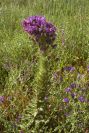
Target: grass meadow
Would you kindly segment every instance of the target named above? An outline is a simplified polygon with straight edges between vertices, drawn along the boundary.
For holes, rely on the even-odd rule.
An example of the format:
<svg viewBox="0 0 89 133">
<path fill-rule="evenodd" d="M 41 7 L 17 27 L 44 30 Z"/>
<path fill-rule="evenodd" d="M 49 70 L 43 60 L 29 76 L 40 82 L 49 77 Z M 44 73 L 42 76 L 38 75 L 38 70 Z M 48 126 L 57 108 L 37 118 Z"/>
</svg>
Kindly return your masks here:
<svg viewBox="0 0 89 133">
<path fill-rule="evenodd" d="M 89 0 L 0 0 L 0 133 L 89 133 Z M 37 111 L 36 104 L 37 100 L 36 97 L 36 93 L 38 84 L 36 82 L 36 74 L 39 68 L 39 48 L 33 42 L 29 37 L 23 30 L 21 23 L 23 20 L 29 16 L 33 16 L 34 15 L 40 15 L 45 16 L 47 20 L 53 23 L 57 28 L 57 37 L 55 41 L 57 47 L 53 49 L 52 47 L 48 54 L 48 67 L 47 65 L 48 73 L 48 77 L 43 79 L 48 81 L 46 85 L 48 94 L 45 99 L 47 102 L 47 114 L 43 125 L 37 130 L 37 125 L 39 122 L 34 125 L 34 119 L 36 115 Z"/>
</svg>

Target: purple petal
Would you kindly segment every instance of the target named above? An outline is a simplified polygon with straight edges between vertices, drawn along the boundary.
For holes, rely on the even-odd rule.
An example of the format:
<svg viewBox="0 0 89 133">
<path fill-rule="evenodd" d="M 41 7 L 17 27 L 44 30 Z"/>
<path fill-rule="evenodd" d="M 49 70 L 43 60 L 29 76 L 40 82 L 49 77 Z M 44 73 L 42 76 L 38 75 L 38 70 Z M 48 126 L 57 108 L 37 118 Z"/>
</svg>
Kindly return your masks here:
<svg viewBox="0 0 89 133">
<path fill-rule="evenodd" d="M 66 92 L 70 92 L 71 90 L 71 88 L 69 87 L 65 89 Z"/>
<path fill-rule="evenodd" d="M 81 96 L 77 99 L 81 102 L 84 102 L 85 100 L 86 99 L 82 96 Z"/>
<path fill-rule="evenodd" d="M 64 98 L 63 101 L 67 103 L 69 102 L 69 99 L 68 98 Z"/>
</svg>

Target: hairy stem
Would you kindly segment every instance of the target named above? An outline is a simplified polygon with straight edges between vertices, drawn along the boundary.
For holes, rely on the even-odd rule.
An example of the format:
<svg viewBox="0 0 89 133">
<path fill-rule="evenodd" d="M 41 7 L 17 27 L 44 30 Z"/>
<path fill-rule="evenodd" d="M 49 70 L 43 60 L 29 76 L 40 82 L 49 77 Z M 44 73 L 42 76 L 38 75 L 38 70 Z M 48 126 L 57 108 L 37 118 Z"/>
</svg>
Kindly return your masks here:
<svg viewBox="0 0 89 133">
<path fill-rule="evenodd" d="M 37 114 L 36 119 L 39 123 L 39 125 L 42 126 L 42 124 L 40 124 L 41 123 L 44 121 L 45 121 L 46 117 L 48 112 L 47 111 L 48 99 L 47 101 L 48 95 L 48 59 L 46 55 L 46 53 L 41 53 L 39 61 L 39 72 L 38 70 L 36 78 L 37 92 Z"/>
<path fill-rule="evenodd" d="M 47 56 L 45 54 L 41 54 L 39 66 L 39 71 L 37 77 L 37 83 L 38 87 L 37 85 L 38 92 L 37 96 L 38 94 L 37 99 L 38 99 L 37 104 L 37 108 L 41 108 L 40 107 L 44 108 L 45 103 L 45 99 L 47 95 L 47 91 L 48 79 L 48 63 Z"/>
</svg>

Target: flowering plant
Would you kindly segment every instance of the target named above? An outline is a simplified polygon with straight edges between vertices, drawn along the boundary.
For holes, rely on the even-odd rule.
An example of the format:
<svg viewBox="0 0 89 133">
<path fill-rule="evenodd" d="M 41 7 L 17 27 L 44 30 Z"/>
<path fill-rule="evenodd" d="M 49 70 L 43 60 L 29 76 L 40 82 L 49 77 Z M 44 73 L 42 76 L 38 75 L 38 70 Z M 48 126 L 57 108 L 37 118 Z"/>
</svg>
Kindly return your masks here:
<svg viewBox="0 0 89 133">
<path fill-rule="evenodd" d="M 35 90 L 36 94 L 35 93 L 36 97 L 36 102 L 35 101 L 35 100 L 32 101 L 36 103 L 32 103 L 32 104 L 36 105 L 36 106 L 34 114 L 36 111 L 36 116 L 35 114 L 34 119 L 30 126 L 30 127 L 35 123 L 36 128 L 39 132 L 40 126 L 41 126 L 45 124 L 46 117 L 48 114 L 48 98 L 46 101 L 45 99 L 49 94 L 47 87 L 49 79 L 48 76 L 49 66 L 48 55 L 46 51 L 49 46 L 50 46 L 54 47 L 53 43 L 56 38 L 56 27 L 52 24 L 49 22 L 47 22 L 45 17 L 41 16 L 33 16 L 29 17 L 22 22 L 22 25 L 25 31 L 29 34 L 30 38 L 34 40 L 39 46 L 39 47 L 42 52 L 40 52 L 39 65 L 39 71 L 37 71 L 37 73 L 35 77 L 35 80 L 34 89 L 36 85 L 36 92 Z M 38 126 L 37 124 L 38 122 Z"/>
</svg>

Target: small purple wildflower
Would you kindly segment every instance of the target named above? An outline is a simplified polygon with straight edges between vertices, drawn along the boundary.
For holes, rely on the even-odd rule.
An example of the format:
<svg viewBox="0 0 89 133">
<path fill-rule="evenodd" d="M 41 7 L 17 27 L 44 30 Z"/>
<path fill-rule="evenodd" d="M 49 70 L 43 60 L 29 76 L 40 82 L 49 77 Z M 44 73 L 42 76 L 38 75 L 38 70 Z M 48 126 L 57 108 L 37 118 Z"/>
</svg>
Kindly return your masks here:
<svg viewBox="0 0 89 133">
<path fill-rule="evenodd" d="M 69 87 L 65 89 L 66 92 L 70 92 L 71 90 L 71 88 Z"/>
<path fill-rule="evenodd" d="M 64 66 L 64 70 L 69 71 L 71 72 L 75 70 L 75 67 L 70 66 L 66 66 L 65 68 Z"/>
<path fill-rule="evenodd" d="M 66 104 L 67 102 L 68 104 L 69 100 L 68 98 L 64 98 L 63 100 Z"/>
<path fill-rule="evenodd" d="M 4 96 L 0 96 L 0 103 L 3 103 L 5 99 Z"/>
<path fill-rule="evenodd" d="M 87 67 L 87 72 L 89 72 L 89 64 Z"/>
<path fill-rule="evenodd" d="M 61 75 L 60 77 L 60 82 L 64 81 L 63 80 L 63 77 Z"/>
<path fill-rule="evenodd" d="M 76 83 L 71 83 L 70 87 L 73 89 L 76 88 Z"/>
<path fill-rule="evenodd" d="M 85 100 L 86 99 L 82 96 L 81 96 L 77 99 L 81 102 L 84 102 Z"/>
<path fill-rule="evenodd" d="M 74 99 L 76 95 L 75 93 L 71 93 L 71 97 Z"/>
</svg>

